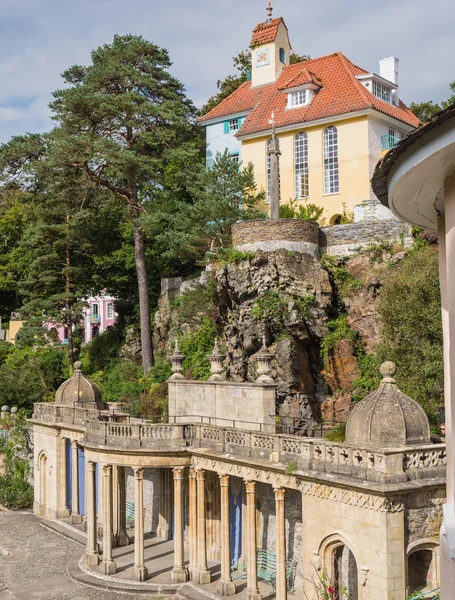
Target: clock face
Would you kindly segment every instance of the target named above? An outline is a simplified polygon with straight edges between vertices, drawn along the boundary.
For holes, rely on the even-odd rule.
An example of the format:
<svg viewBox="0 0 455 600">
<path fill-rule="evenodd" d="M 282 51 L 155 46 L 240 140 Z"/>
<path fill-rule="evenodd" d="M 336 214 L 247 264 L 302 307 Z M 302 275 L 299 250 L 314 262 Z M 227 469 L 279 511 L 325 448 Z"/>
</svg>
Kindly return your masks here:
<svg viewBox="0 0 455 600">
<path fill-rule="evenodd" d="M 256 66 L 259 67 L 264 66 L 269 64 L 269 50 L 268 48 L 266 49 L 260 49 L 256 51 Z"/>
</svg>

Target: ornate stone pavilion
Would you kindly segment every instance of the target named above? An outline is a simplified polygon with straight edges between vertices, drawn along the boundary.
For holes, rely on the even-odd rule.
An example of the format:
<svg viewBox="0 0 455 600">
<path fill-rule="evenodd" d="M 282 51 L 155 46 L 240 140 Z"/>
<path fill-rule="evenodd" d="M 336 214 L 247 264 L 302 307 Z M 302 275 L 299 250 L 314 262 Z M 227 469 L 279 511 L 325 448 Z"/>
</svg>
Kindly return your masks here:
<svg viewBox="0 0 455 600">
<path fill-rule="evenodd" d="M 179 594 L 184 597 L 189 586 L 221 595 L 243 594 L 246 599 L 256 600 L 268 594 L 283 600 L 289 595 L 317 600 L 326 575 L 334 589 L 333 598 L 343 600 L 347 588 L 350 600 L 405 600 L 413 590 L 432 589 L 438 585 L 438 537 L 445 497 L 445 444 L 431 442 L 427 418 L 419 405 L 399 391 L 394 380 L 395 365 L 386 362 L 381 369 L 383 379 L 378 389 L 355 407 L 348 423 L 345 443 L 333 443 L 324 438 L 276 433 L 275 416 L 275 384 L 269 375 L 271 356 L 265 347 L 259 358 L 257 381 L 253 383 L 235 383 L 223 381 L 222 366 L 223 356 L 217 346 L 212 354 L 212 378 L 205 382 L 184 380 L 181 371 L 182 357 L 177 347 L 172 358 L 174 374 L 169 381 L 169 423 L 155 424 L 107 409 L 96 386 L 83 376 L 77 363 L 74 376 L 58 390 L 55 403 L 36 404 L 32 420 L 35 444 L 35 513 L 44 519 L 71 523 L 86 534 L 86 550 L 77 566 L 88 583 L 91 576 L 109 586 Z M 171 538 L 172 566 L 158 575 L 159 544 Z M 259 581 L 257 559 L 265 555 L 274 590 Z M 131 569 L 119 568 L 120 561 L 130 560 Z"/>
</svg>

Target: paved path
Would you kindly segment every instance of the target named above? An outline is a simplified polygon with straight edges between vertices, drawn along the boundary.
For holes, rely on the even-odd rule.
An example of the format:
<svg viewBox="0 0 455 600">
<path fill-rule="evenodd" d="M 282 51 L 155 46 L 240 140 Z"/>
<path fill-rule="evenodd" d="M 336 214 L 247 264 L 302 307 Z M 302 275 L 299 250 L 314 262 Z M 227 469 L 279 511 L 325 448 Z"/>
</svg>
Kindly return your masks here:
<svg viewBox="0 0 455 600">
<path fill-rule="evenodd" d="M 70 559 L 81 555 L 82 549 L 80 545 L 43 527 L 38 519 L 30 513 L 22 512 L 0 512 L 0 550 L 8 554 L 0 555 L 0 600 L 126 600 L 132 597 L 121 593 L 107 592 L 80 585 L 69 579 L 67 575 L 67 564 Z M 150 596 L 142 596 L 136 593 L 135 598 L 150 598 Z"/>
</svg>

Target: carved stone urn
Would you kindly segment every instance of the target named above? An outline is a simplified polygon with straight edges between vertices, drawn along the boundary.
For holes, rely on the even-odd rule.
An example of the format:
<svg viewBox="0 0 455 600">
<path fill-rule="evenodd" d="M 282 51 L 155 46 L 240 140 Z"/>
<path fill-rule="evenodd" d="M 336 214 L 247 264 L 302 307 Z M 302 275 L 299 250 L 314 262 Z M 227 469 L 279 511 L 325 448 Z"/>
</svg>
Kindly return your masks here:
<svg viewBox="0 0 455 600">
<path fill-rule="evenodd" d="M 218 344 L 218 340 L 216 338 L 214 347 L 212 353 L 207 358 L 209 359 L 211 367 L 210 367 L 212 375 L 210 376 L 209 381 L 220 381 L 225 379 L 224 374 L 224 361 L 226 357 L 226 354 L 223 354 L 220 349 Z"/>
<path fill-rule="evenodd" d="M 183 370 L 183 363 L 186 357 L 181 353 L 178 345 L 178 341 L 176 340 L 173 354 L 170 356 L 172 372 L 174 374 L 169 378 L 172 380 L 180 379 L 184 379 Z"/>
<path fill-rule="evenodd" d="M 275 357 L 275 354 L 270 353 L 270 352 L 266 345 L 265 336 L 263 339 L 263 345 L 259 352 L 256 356 L 257 372 L 258 376 L 256 379 L 256 383 L 273 383 L 274 381 L 271 376 L 272 368 L 272 364 Z"/>
</svg>

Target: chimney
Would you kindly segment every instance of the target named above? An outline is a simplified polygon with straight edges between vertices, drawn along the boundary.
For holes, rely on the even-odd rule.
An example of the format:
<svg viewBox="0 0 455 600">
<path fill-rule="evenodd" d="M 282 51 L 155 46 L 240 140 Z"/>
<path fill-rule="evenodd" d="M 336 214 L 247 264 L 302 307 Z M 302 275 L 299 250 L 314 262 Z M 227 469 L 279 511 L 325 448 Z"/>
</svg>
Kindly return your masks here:
<svg viewBox="0 0 455 600">
<path fill-rule="evenodd" d="M 393 83 L 397 86 L 399 86 L 399 69 L 398 62 L 399 64 L 399 59 L 393 56 L 379 60 L 379 75 L 385 79 Z M 395 105 L 399 106 L 399 87 L 397 89 L 392 91 L 392 100 Z"/>
</svg>

